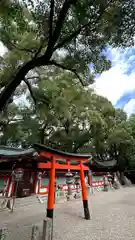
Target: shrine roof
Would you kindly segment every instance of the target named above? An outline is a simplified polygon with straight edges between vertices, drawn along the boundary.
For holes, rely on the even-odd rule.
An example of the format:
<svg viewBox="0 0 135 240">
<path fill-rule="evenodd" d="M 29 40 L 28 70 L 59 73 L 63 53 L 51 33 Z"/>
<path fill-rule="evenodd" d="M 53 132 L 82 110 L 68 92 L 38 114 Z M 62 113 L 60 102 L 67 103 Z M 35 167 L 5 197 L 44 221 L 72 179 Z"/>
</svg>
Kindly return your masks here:
<svg viewBox="0 0 135 240">
<path fill-rule="evenodd" d="M 92 156 L 89 154 L 81 154 L 77 153 L 77 154 L 66 152 L 61 151 L 48 147 L 44 145 L 36 144 L 34 144 L 34 148 L 39 152 L 49 152 L 58 156 L 62 156 L 66 158 L 67 157 L 72 158 L 70 159 L 74 158 L 72 159 L 77 158 L 75 159 L 79 158 L 78 159 L 84 158 L 82 159 L 88 159 Z"/>
<path fill-rule="evenodd" d="M 8 159 L 13 158 L 17 159 L 15 158 L 24 158 L 31 157 L 37 155 L 37 153 L 35 149 L 33 148 L 26 149 L 16 148 L 4 146 L 0 146 L 0 158 L 5 158 L 3 159 L 7 158 Z"/>
<path fill-rule="evenodd" d="M 101 167 L 112 167 L 116 165 L 117 164 L 117 160 L 113 159 L 114 160 L 108 160 L 103 162 L 95 160 L 94 161 L 95 164 Z"/>
<path fill-rule="evenodd" d="M 63 165 L 64 163 L 66 164 L 65 160 L 69 158 L 71 161 L 71 163 L 76 165 L 77 161 L 75 160 L 79 160 L 83 159 L 85 161 L 84 164 L 85 166 L 89 166 L 90 169 L 92 169 L 92 167 L 99 169 L 111 169 L 117 166 L 117 161 L 113 159 L 114 160 L 107 160 L 103 162 L 102 162 L 97 159 L 91 159 L 91 155 L 89 154 L 77 154 L 60 151 L 43 145 L 38 144 L 34 144 L 33 148 L 24 149 L 20 148 L 9 147 L 5 146 L 0 146 L 0 162 L 3 162 L 6 158 L 6 161 L 10 160 L 14 160 L 33 159 L 37 160 L 40 162 L 51 161 L 51 156 L 54 154 L 56 157 L 58 162 L 61 162 Z M 43 156 L 40 156 L 40 158 L 38 153 L 40 153 L 43 152 L 47 155 Z M 49 152 L 50 154 L 50 155 L 48 154 Z M 92 160 L 87 160 L 90 159 Z"/>
<path fill-rule="evenodd" d="M 89 167 L 92 171 L 93 167 L 94 169 L 97 168 L 102 170 L 103 169 L 109 170 L 115 167 L 116 167 L 117 163 L 117 160 L 113 159 L 111 160 L 107 160 L 102 162 L 98 160 L 94 159 L 89 161 L 88 161 L 84 163 L 85 166 L 89 166 Z"/>
</svg>

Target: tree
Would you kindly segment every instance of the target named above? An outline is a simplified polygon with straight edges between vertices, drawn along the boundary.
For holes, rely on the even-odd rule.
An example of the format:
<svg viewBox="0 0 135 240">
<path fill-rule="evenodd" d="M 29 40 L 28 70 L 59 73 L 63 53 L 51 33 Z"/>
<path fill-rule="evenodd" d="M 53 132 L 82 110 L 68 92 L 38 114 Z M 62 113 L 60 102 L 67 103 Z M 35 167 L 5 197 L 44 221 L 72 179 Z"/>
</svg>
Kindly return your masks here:
<svg viewBox="0 0 135 240">
<path fill-rule="evenodd" d="M 116 125 L 111 129 L 108 139 L 108 140 L 110 147 L 112 156 L 114 156 L 115 160 L 116 158 L 118 162 L 121 169 L 124 170 L 126 165 L 126 167 L 129 167 L 130 163 L 130 160 L 133 153 L 134 141 L 133 137 L 132 136 L 129 128 L 128 127 L 127 123 L 121 123 Z"/>
<path fill-rule="evenodd" d="M 44 69 L 44 73 L 40 79 L 32 88 L 32 90 L 34 97 L 42 99 L 49 99 L 49 103 L 45 105 L 44 101 L 38 102 L 36 106 L 36 112 L 34 101 L 30 98 L 30 94 L 27 95 L 28 106 L 22 106 L 15 109 L 17 113 L 12 115 L 16 115 L 14 124 L 9 124 L 12 130 L 14 125 L 19 129 L 15 133 L 19 132 L 24 133 L 21 137 L 21 145 L 30 146 L 36 141 L 64 151 L 75 152 L 91 152 L 94 157 L 104 154 L 105 157 L 105 144 L 110 128 L 114 127 L 115 110 L 111 103 L 106 99 L 97 95 L 90 89 L 85 89 L 77 82 L 77 78 L 73 77 L 71 73 L 64 74 L 60 71 L 58 75 L 54 74 L 56 70 L 55 68 L 52 76 L 48 76 L 47 71 Z M 7 131 L 7 135 L 5 135 L 5 139 L 12 139 L 10 143 L 16 139 L 16 144 L 18 144 L 18 137 L 14 134 L 9 137 L 11 133 Z M 44 79 L 47 74 L 46 80 Z M 105 158 L 99 160 L 105 160 Z M 13 135 L 15 139 L 13 140 Z"/>
<path fill-rule="evenodd" d="M 85 89 L 77 83 L 77 79 L 73 78 L 73 74 L 65 74 L 61 73 L 59 76 L 55 76 L 52 80 L 50 79 L 44 81 L 44 79 L 40 81 L 39 87 L 38 91 L 41 93 L 42 88 L 42 95 L 47 97 L 51 103 L 48 111 L 52 114 L 51 117 L 57 124 L 52 126 L 54 126 L 48 139 L 44 138 L 44 142 L 43 143 L 62 150 L 71 152 L 86 151 L 83 146 L 87 143 L 90 142 L 96 128 L 100 131 L 101 127 L 103 121 L 100 113 L 98 110 L 98 102 L 97 104 L 98 96 L 90 89 Z M 44 106 L 42 103 L 40 106 L 41 112 L 43 112 Z M 47 116 L 48 115 L 45 110 L 44 120 Z M 46 123 L 46 119 L 44 123 Z M 39 105 L 38 108 L 39 111 Z M 51 118 L 50 121 L 51 124 Z"/>
<path fill-rule="evenodd" d="M 13 110 L 13 102 L 8 109 L 9 113 L 11 108 L 12 107 L 13 116 L 15 116 L 14 125 L 18 127 L 18 132 L 23 132 L 25 136 L 22 136 L 20 140 L 22 145 L 30 146 L 35 141 L 66 151 L 75 152 L 82 151 L 86 151 L 85 146 L 89 142 L 90 144 L 92 136 L 97 132 L 95 131 L 99 131 L 104 122 L 98 108 L 98 96 L 90 89 L 84 89 L 78 82 L 77 78 L 73 77 L 74 75 L 70 73 L 64 74 L 61 72 L 57 75 L 53 73 L 54 76 L 48 76 L 46 80 L 44 80 L 45 76 L 47 75 L 47 71 L 45 69 L 44 73 L 40 79 L 32 88 L 33 93 L 35 98 L 39 98 L 43 101 L 37 103 L 35 112 L 35 105 L 30 96 L 26 90 L 23 85 L 21 86 L 25 94 L 27 101 L 27 106 L 20 106 L 16 107 L 16 114 Z M 8 138 L 12 139 L 10 143 L 11 144 L 13 140 L 13 133 L 11 137 L 11 132 L 6 131 L 6 136 L 5 134 L 6 143 L 9 144 Z M 49 99 L 49 103 L 45 104 L 44 99 Z M 11 124 L 11 129 L 14 129 L 12 124 L 10 122 L 9 127 Z M 17 146 L 19 141 L 16 141 Z M 19 138 L 14 135 L 15 138 Z M 20 93 L 22 92 L 20 88 Z M 107 104 L 109 102 L 106 100 Z M 5 117 L 8 119 L 8 116 Z M 14 132 L 17 133 L 17 130 Z"/>
<path fill-rule="evenodd" d="M 10 104 L 1 120 L 1 128 L 0 143 L 15 146 L 30 147 L 36 142 L 65 151 L 77 153 L 81 152 L 91 153 L 93 157 L 102 162 L 113 159 L 117 160 L 121 174 L 124 172 L 125 168 L 130 167 L 135 148 L 134 149 L 135 144 L 130 125 L 125 112 L 120 109 L 115 109 L 107 99 L 98 95 L 90 88 L 85 88 L 80 84 L 78 84 L 78 79 L 71 73 L 64 73 L 58 70 L 54 67 L 51 72 L 47 69 L 43 69 L 38 76 L 31 87 L 34 99 L 40 99 L 40 101 L 36 102 L 36 110 L 35 107 L 35 103 L 28 92 L 25 84 L 22 84 L 18 92 L 16 92 L 17 96 L 21 96 L 23 91 L 26 98 L 26 105 L 15 105 L 15 103 Z"/>
<path fill-rule="evenodd" d="M 133 138 L 135 142 L 135 114 L 133 114 L 129 117 L 128 121 L 128 125 L 130 129 L 131 135 Z M 135 148 L 133 152 L 132 151 L 132 156 L 130 162 L 130 169 L 134 170 L 135 168 Z"/>
<path fill-rule="evenodd" d="M 131 133 L 134 139 L 135 139 L 135 114 L 132 114 L 129 119 L 128 122 L 129 126 L 131 129 Z"/>
<path fill-rule="evenodd" d="M 19 1 L 15 0 L 13 1 L 1 1 L 0 6 L 1 9 L 0 14 L 0 39 L 8 49 L 7 53 L 1 61 L 1 66 L 2 70 L 1 75 L 1 86 L 5 88 L 1 90 L 0 101 L 0 110 L 1 112 L 13 95 L 16 89 L 25 78 L 34 74 L 36 69 L 43 66 L 56 66 L 64 70 L 67 70 L 75 74 L 84 85 L 93 79 L 90 73 L 88 64 L 93 63 L 94 65 L 95 72 L 100 72 L 108 68 L 110 64 L 106 59 L 102 53 L 102 50 L 109 44 L 117 46 L 131 46 L 134 41 L 135 16 L 134 15 L 134 0 L 113 0 L 95 1 L 87 0 L 83 1 L 75 0 L 53 0 L 43 1 L 27 0 Z M 55 55 L 59 53 L 61 57 L 58 59 Z"/>
</svg>

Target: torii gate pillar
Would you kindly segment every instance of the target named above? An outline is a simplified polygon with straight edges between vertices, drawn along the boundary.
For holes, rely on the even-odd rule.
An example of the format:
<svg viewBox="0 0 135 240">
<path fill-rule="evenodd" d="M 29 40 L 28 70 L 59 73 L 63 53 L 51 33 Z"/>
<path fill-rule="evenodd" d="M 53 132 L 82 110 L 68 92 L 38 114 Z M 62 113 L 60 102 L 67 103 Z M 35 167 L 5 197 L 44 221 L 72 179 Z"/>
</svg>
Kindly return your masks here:
<svg viewBox="0 0 135 240">
<path fill-rule="evenodd" d="M 84 173 L 83 166 L 82 162 L 80 162 L 80 176 L 82 191 L 83 206 L 84 208 L 84 216 L 86 220 L 90 220 L 90 214 L 88 204 L 88 199 L 86 186 Z"/>
</svg>

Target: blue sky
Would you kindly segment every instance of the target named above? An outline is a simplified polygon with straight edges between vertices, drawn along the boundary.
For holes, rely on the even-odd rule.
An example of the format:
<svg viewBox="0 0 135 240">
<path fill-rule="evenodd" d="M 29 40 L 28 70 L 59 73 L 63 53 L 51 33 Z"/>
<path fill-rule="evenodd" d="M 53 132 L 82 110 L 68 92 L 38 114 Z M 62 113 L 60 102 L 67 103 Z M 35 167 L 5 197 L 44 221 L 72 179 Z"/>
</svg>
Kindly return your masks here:
<svg viewBox="0 0 135 240">
<path fill-rule="evenodd" d="M 119 107 L 125 110 L 127 113 L 129 115 L 135 112 L 135 47 L 131 48 L 121 49 L 113 49 L 110 47 L 108 47 L 105 53 L 108 59 L 112 61 L 112 66 L 109 70 L 102 73 L 96 80 L 94 87 L 97 93 L 106 97 L 112 102 L 115 107 Z"/>
<path fill-rule="evenodd" d="M 113 49 L 109 46 L 104 53 L 108 59 L 112 61 L 112 66 L 109 70 L 104 72 L 96 78 L 96 80 L 94 86 L 96 93 L 108 98 L 112 103 L 115 107 L 119 107 L 125 110 L 127 113 L 129 115 L 135 112 L 135 47 L 131 48 L 123 49 Z M 1 43 L 0 44 L 0 55 L 4 55 L 5 49 Z"/>
</svg>

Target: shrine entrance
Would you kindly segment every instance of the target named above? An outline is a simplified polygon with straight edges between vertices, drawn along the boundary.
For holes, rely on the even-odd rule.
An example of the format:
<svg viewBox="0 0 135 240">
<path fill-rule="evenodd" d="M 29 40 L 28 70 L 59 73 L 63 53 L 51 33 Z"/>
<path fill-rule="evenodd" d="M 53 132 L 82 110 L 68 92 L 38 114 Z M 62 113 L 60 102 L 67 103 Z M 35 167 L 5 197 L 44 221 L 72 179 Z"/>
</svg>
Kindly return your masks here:
<svg viewBox="0 0 135 240">
<path fill-rule="evenodd" d="M 40 162 L 38 167 L 40 168 L 44 168 L 44 158 L 48 158 L 47 164 L 49 170 L 50 168 L 49 185 L 48 199 L 47 210 L 47 217 L 53 219 L 54 205 L 54 200 L 56 174 L 56 169 L 60 169 L 74 170 L 78 169 L 80 172 L 80 176 L 81 188 L 83 204 L 84 212 L 84 216 L 86 220 L 90 220 L 90 213 L 88 204 L 88 200 L 84 171 L 84 167 L 83 163 L 87 161 L 90 157 L 90 155 L 86 154 L 73 154 L 66 152 L 62 152 L 45 146 L 37 144 L 34 144 L 34 147 L 38 152 L 43 159 L 43 162 Z M 72 164 L 73 160 L 77 164 Z M 66 159 L 66 165 L 65 163 L 64 165 L 65 161 Z"/>
</svg>

